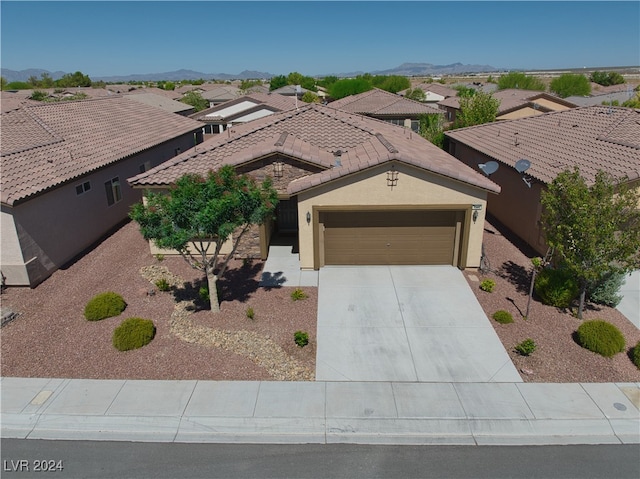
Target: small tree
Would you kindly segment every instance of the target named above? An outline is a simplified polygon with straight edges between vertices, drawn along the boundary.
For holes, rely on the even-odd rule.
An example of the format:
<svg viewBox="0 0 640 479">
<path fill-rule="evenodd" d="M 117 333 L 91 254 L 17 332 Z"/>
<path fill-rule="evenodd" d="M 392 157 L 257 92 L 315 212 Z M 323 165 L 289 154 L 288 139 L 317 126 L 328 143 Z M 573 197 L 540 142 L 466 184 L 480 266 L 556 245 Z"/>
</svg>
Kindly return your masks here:
<svg viewBox="0 0 640 479">
<path fill-rule="evenodd" d="M 252 225 L 261 224 L 272 214 L 277 203 L 277 194 L 268 177 L 260 186 L 250 176 L 237 174 L 233 167 L 227 165 L 217 171 L 209 173 L 206 179 L 194 174 L 188 174 L 180 178 L 168 194 L 148 193 L 146 204 L 138 203 L 131 208 L 130 217 L 139 224 L 143 238 L 154 241 L 158 247 L 177 250 L 192 267 L 203 272 L 207 280 L 212 312 L 219 312 L 217 281 L 224 273 L 242 238 Z M 219 259 L 222 245 L 233 235 L 232 251 L 219 266 Z"/>
<path fill-rule="evenodd" d="M 420 135 L 438 147 L 442 148 L 444 144 L 444 117 L 440 114 L 424 114 L 419 117 L 420 127 Z"/>
<path fill-rule="evenodd" d="M 553 79 L 550 84 L 550 90 L 558 94 L 561 98 L 565 98 L 569 96 L 588 96 L 591 92 L 591 86 L 587 77 L 581 74 L 571 74 L 567 73 Z"/>
<path fill-rule="evenodd" d="M 320 103 L 321 101 L 319 96 L 309 90 L 302 95 L 301 100 L 306 103 Z"/>
<path fill-rule="evenodd" d="M 277 76 L 271 77 L 269 90 L 272 91 L 283 87 L 287 85 L 287 79 L 284 75 L 281 75 Z"/>
<path fill-rule="evenodd" d="M 405 98 L 411 99 L 416 101 L 420 101 L 422 102 L 426 100 L 426 95 L 425 91 L 420 88 L 415 88 L 407 90 L 406 95 L 405 93 Z"/>
<path fill-rule="evenodd" d="M 473 96 L 460 98 L 460 109 L 456 116 L 454 128 L 458 128 L 489 123 L 495 121 L 500 103 L 498 99 L 494 98 L 490 93 L 485 93 L 481 91 L 477 91 Z"/>
<path fill-rule="evenodd" d="M 330 96 L 334 99 L 339 99 L 371 90 L 373 88 L 370 82 L 363 78 L 358 78 L 354 79 L 347 79 L 339 80 L 332 84 L 329 89 Z"/>
<path fill-rule="evenodd" d="M 630 188 L 623 182 L 617 186 L 611 177 L 602 171 L 597 172 L 593 186 L 588 186 L 577 169 L 561 172 L 542 194 L 541 199 L 543 208 L 542 223 L 547 243 L 554 251 L 556 256 L 578 281 L 580 292 L 578 318 L 582 319 L 586 291 L 601 278 L 603 274 L 610 272 L 627 272 L 638 267 L 640 259 L 640 220 L 639 199 L 637 190 Z"/>
<path fill-rule="evenodd" d="M 192 91 L 185 94 L 180 100 L 180 101 L 189 105 L 193 106 L 196 112 L 206 109 L 209 105 L 209 102 L 204 98 L 203 98 L 201 94 L 197 92 Z"/>
<path fill-rule="evenodd" d="M 625 84 L 625 79 L 620 73 L 614 72 L 598 71 L 594 71 L 590 76 L 590 81 L 598 84 L 603 86 L 607 86 L 621 84 Z"/>
<path fill-rule="evenodd" d="M 511 72 L 500 77 L 497 83 L 499 90 L 508 89 L 518 89 L 540 91 L 545 91 L 547 86 L 538 78 L 534 76 L 528 76 L 521 72 Z"/>
</svg>

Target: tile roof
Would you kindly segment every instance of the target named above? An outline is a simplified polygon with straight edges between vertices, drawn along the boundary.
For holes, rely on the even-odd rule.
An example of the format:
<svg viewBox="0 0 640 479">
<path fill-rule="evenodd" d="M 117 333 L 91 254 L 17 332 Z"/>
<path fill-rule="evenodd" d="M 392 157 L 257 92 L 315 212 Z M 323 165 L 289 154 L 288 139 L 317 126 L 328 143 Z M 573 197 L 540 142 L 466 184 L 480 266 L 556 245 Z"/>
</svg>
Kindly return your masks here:
<svg viewBox="0 0 640 479">
<path fill-rule="evenodd" d="M 421 81 L 419 82 L 412 82 L 412 89 L 418 88 L 426 92 L 431 92 L 442 96 L 446 98 L 452 96 L 457 96 L 457 90 L 453 89 L 442 84 L 436 82 L 432 83 L 425 83 Z M 407 90 L 402 90 L 404 91 L 398 93 L 403 95 L 406 94 Z"/>
<path fill-rule="evenodd" d="M 278 94 L 252 93 L 198 112 L 189 117 L 202 121 L 209 119 L 223 120 L 227 118 L 231 118 L 254 110 L 258 107 L 266 107 L 271 110 L 276 111 L 281 111 L 296 108 L 296 98 Z M 305 104 L 298 100 L 299 105 Z M 237 106 L 237 108 L 232 107 Z"/>
<path fill-rule="evenodd" d="M 274 154 L 283 154 L 327 169 L 325 171 L 296 180 L 289 185 L 289 193 L 293 194 L 330 180 L 392 160 L 400 161 L 495 193 L 499 192 L 499 187 L 483 175 L 461 164 L 458 160 L 411 131 L 382 121 L 316 104 L 306 104 L 299 108 L 282 112 L 236 126 L 157 167 L 128 180 L 135 187 L 168 186 L 185 174 L 193 173 L 202 175 L 225 164 L 239 165 Z M 334 153 L 341 150 L 341 166 L 335 166 Z"/>
<path fill-rule="evenodd" d="M 190 119 L 118 96 L 113 98 L 50 103 L 27 107 L 2 114 L 0 120 L 2 143 L 0 148 L 2 176 L 0 187 L 0 196 L 2 203 L 12 205 L 16 202 L 82 176 L 87 173 L 187 133 L 200 130 L 200 124 Z"/>
<path fill-rule="evenodd" d="M 516 89 L 506 89 L 493 92 L 492 97 L 500 101 L 498 112 L 499 115 L 527 105 L 536 99 L 543 98 L 560 104 L 569 107 L 578 106 L 568 100 L 564 100 L 551 94 L 539 91 Z M 450 97 L 438 102 L 438 105 L 445 106 L 456 109 L 460 108 L 460 97 Z"/>
<path fill-rule="evenodd" d="M 528 159 L 532 164 L 527 174 L 544 183 L 549 183 L 563 170 L 577 166 L 587 181 L 592 183 L 598 170 L 608 172 L 616 178 L 628 177 L 630 181 L 640 178 L 640 110 L 619 107 L 592 106 L 548 113 L 538 116 L 476 126 L 444 132 L 449 138 L 466 145 L 495 160 L 512 167 L 518 159 Z"/>
<path fill-rule="evenodd" d="M 155 93 L 138 93 L 126 95 L 129 99 L 173 113 L 192 112 L 194 107 L 185 103 L 171 99 L 165 96 L 159 95 Z"/>
<path fill-rule="evenodd" d="M 25 106 L 34 105 L 38 105 L 42 103 L 29 98 L 31 91 L 27 94 L 22 91 L 14 92 L 2 91 L 0 98 L 0 107 L 2 112 L 6 112 L 24 107 Z"/>
<path fill-rule="evenodd" d="M 442 114 L 442 111 L 423 103 L 408 99 L 402 96 L 379 89 L 375 88 L 373 89 L 356 95 L 352 95 L 332 102 L 327 105 L 331 108 L 339 109 L 347 112 L 373 116 L 408 115 L 433 114 L 433 113 Z"/>
</svg>

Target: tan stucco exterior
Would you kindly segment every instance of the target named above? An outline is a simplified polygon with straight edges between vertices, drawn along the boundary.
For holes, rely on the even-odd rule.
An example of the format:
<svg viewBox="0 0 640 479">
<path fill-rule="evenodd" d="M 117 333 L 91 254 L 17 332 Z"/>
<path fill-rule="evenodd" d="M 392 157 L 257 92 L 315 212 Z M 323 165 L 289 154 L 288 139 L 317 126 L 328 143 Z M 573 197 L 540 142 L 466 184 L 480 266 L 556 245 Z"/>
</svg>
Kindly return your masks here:
<svg viewBox="0 0 640 479">
<path fill-rule="evenodd" d="M 463 268 L 477 268 L 480 263 L 485 207 L 488 193 L 484 190 L 401 163 L 395 162 L 372 168 L 299 193 L 298 198 L 299 238 L 300 264 L 303 269 L 317 269 L 322 261 L 318 259 L 322 243 L 322 225 L 318 223 L 319 212 L 328 209 L 347 211 L 368 208 L 373 210 L 382 209 L 392 211 L 396 209 L 443 209 L 459 211 L 459 229 L 462 264 L 457 265 Z M 387 185 L 387 173 L 392 168 L 398 172 L 398 183 L 392 188 Z M 475 224 L 471 219 L 472 205 L 479 205 L 478 215 Z M 312 216 L 311 223 L 307 223 L 307 211 Z"/>
<path fill-rule="evenodd" d="M 509 120 L 537 116 L 544 114 L 545 112 L 527 106 L 503 115 L 496 116 L 496 120 Z"/>
</svg>

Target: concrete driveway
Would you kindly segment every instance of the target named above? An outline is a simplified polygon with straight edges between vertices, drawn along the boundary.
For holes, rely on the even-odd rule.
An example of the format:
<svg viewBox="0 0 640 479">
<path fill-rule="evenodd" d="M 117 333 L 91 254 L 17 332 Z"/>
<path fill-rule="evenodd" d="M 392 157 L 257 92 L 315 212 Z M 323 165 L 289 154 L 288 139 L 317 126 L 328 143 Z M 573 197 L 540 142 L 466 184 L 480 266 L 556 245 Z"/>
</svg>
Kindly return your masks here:
<svg viewBox="0 0 640 479">
<path fill-rule="evenodd" d="M 399 381 L 422 382 L 522 382 L 521 378 L 460 270 L 450 266 L 363 266 L 351 267 L 334 266 L 322 268 L 319 272 L 316 381 Z"/>
</svg>

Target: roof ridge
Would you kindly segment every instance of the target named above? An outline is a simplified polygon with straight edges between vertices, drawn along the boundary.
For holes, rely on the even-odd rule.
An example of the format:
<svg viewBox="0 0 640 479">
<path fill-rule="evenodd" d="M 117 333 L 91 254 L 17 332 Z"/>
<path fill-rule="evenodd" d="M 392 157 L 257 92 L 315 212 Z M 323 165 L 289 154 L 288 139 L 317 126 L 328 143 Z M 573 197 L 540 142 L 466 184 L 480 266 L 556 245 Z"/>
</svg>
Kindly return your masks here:
<svg viewBox="0 0 640 479">
<path fill-rule="evenodd" d="M 395 153 L 393 154 L 400 152 L 380 133 L 376 133 L 375 135 L 376 137 L 390 153 Z"/>
</svg>

